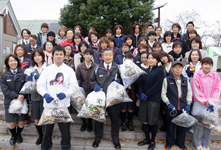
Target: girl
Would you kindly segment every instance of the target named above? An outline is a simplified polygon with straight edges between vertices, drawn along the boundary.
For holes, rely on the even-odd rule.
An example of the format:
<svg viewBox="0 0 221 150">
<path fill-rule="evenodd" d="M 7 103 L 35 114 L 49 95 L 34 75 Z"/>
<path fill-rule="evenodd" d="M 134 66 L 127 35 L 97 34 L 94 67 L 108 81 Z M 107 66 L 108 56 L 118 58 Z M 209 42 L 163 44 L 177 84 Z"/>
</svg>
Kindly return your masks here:
<svg viewBox="0 0 221 150">
<path fill-rule="evenodd" d="M 162 44 L 164 40 L 161 36 L 162 30 L 162 28 L 160 27 L 156 27 L 155 29 L 156 37 L 155 41 L 160 42 Z"/>
<path fill-rule="evenodd" d="M 59 44 L 64 47 L 67 43 L 68 44 L 72 46 L 73 46 L 73 40 L 74 30 L 72 29 L 67 29 L 66 34 L 67 38 L 68 39 L 64 41 Z"/>
<path fill-rule="evenodd" d="M 81 36 L 82 28 L 78 25 L 77 24 L 74 28 L 74 34 L 80 34 Z M 85 41 L 84 37 L 82 35 L 81 37 L 81 41 Z"/>
<path fill-rule="evenodd" d="M 153 47 L 153 52 L 160 53 L 158 52 L 162 51 L 162 46 L 160 42 L 154 42 Z"/>
<path fill-rule="evenodd" d="M 20 44 L 16 45 L 16 46 L 14 50 L 14 53 L 18 58 L 21 64 L 21 69 L 26 69 L 30 67 L 31 66 L 31 62 L 29 58 L 27 58 L 27 54 L 26 50 L 24 46 Z"/>
<path fill-rule="evenodd" d="M 172 41 L 172 33 L 170 31 L 166 31 L 168 32 L 165 32 L 164 37 L 164 42 L 162 44 L 163 51 L 167 52 L 168 54 L 171 50 L 172 51 L 173 42 Z"/>
<path fill-rule="evenodd" d="M 139 44 L 138 49 L 138 53 L 136 57 L 134 57 L 134 62 L 137 66 L 141 67 L 141 59 L 140 54 L 144 51 L 148 52 L 149 48 L 148 49 L 148 45 L 144 44 Z"/>
<path fill-rule="evenodd" d="M 115 40 L 117 45 L 116 47 L 120 49 L 121 48 L 121 44 L 123 43 L 125 36 L 126 35 L 122 34 L 123 30 L 123 27 L 120 25 L 116 25 L 114 29 L 114 30 L 116 34 L 112 36 L 116 39 Z"/>
<path fill-rule="evenodd" d="M 172 42 L 179 42 L 183 43 L 183 40 L 180 33 L 178 32 L 181 30 L 181 26 L 177 23 L 174 23 L 172 26 L 172 32 L 173 30 L 172 37 Z"/>
<path fill-rule="evenodd" d="M 74 59 L 74 58 L 70 56 L 72 51 L 72 46 L 68 44 L 64 46 L 64 48 L 66 52 L 65 58 L 64 59 L 64 63 L 70 67 L 74 70 L 75 70 Z"/>
<path fill-rule="evenodd" d="M 78 53 L 74 55 L 74 60 L 75 70 L 76 70 L 78 65 L 84 61 L 84 59 L 83 54 L 85 50 L 89 48 L 88 44 L 84 41 L 83 41 L 79 43 L 79 53 Z"/>
<path fill-rule="evenodd" d="M 188 34 L 188 38 L 184 43 L 184 54 L 192 49 L 189 48 L 191 47 L 190 43 L 191 39 L 196 38 L 194 37 L 198 37 L 197 31 L 194 29 L 193 29 L 189 31 Z"/>
<path fill-rule="evenodd" d="M 133 45 L 134 41 L 133 43 L 133 37 L 131 35 L 127 35 L 125 38 L 124 42 L 127 42 L 130 48 L 129 50 L 132 54 L 135 48 Z"/>
<path fill-rule="evenodd" d="M 21 135 L 21 133 L 24 127 L 25 115 L 23 114 L 20 115 L 16 114 L 10 114 L 8 110 L 10 106 L 10 102 L 14 99 L 16 99 L 22 102 L 23 102 L 24 98 L 24 95 L 20 94 L 19 93 L 25 82 L 26 75 L 24 74 L 24 70 L 19 67 L 21 67 L 20 62 L 18 58 L 15 54 L 10 54 L 6 56 L 5 60 L 5 64 L 6 68 L 5 72 L 1 75 L 0 80 L 1 89 L 4 95 L 4 99 L 5 113 L 6 121 L 8 124 L 9 130 L 12 135 L 9 141 L 10 145 L 15 145 L 16 141 L 18 144 L 22 143 L 23 139 Z M 17 130 L 16 128 L 17 125 Z"/>
<path fill-rule="evenodd" d="M 183 73 L 182 71 L 183 76 L 187 78 L 191 84 L 191 81 L 193 77 L 195 72 L 198 72 L 196 71 L 200 70 L 201 66 L 202 58 L 201 54 L 199 50 L 192 50 L 190 53 L 189 57 L 188 58 L 188 62 L 189 62 L 183 69 Z"/>
<path fill-rule="evenodd" d="M 49 31 L 47 34 L 47 41 L 51 41 L 53 43 L 53 47 L 57 45 L 57 44 L 55 40 L 55 33 L 53 31 Z"/>
<path fill-rule="evenodd" d="M 82 36 L 78 33 L 75 33 L 73 36 L 73 45 L 74 45 L 72 50 L 71 57 L 75 57 L 73 56 L 79 52 L 79 44 L 82 40 Z"/>
<path fill-rule="evenodd" d="M 185 59 L 183 54 L 182 51 L 183 44 L 180 42 L 174 42 L 173 46 L 173 50 L 168 53 L 173 57 L 174 61 L 179 61 L 183 63 L 184 66 L 186 63 L 186 59 Z"/>
<path fill-rule="evenodd" d="M 21 35 L 22 39 L 18 40 L 17 44 L 20 44 L 23 45 L 27 50 L 30 46 L 29 36 L 31 35 L 31 33 L 28 29 L 24 29 L 21 31 Z"/>
<path fill-rule="evenodd" d="M 150 67 L 149 66 L 148 62 L 147 57 L 149 53 L 147 51 L 143 51 L 143 53 L 142 51 L 140 57 L 141 55 L 141 63 L 142 61 L 141 67 L 142 69 L 146 69 Z"/>
<path fill-rule="evenodd" d="M 113 51 L 114 55 L 114 59 L 115 59 L 117 55 L 121 55 L 122 54 L 122 50 L 116 47 L 116 42 L 114 37 L 110 37 L 108 38 L 110 46 L 110 47 Z M 121 44 L 121 46 L 122 46 L 122 45 Z"/>
<path fill-rule="evenodd" d="M 144 44 L 148 45 L 148 39 L 145 37 L 141 37 L 139 41 L 138 42 L 138 47 L 140 44 Z M 137 54 L 138 52 L 138 50 L 137 52 L 138 48 L 136 48 L 133 53 L 134 58 Z M 151 50 L 148 51 L 151 52 Z"/>
<path fill-rule="evenodd" d="M 94 27 L 90 27 L 88 33 L 88 37 L 85 37 L 85 41 L 86 41 L 88 45 L 92 42 L 89 42 L 90 33 L 92 32 L 96 32 L 96 29 Z M 97 45 L 99 44 L 99 35 L 96 43 L 93 43 Z"/>
<path fill-rule="evenodd" d="M 36 92 L 37 93 L 32 93 L 31 96 L 32 104 L 31 102 L 32 107 L 31 112 L 31 116 L 35 121 L 35 125 L 39 135 L 39 137 L 36 142 L 36 146 L 37 145 L 41 144 L 43 136 L 42 127 L 43 126 L 38 126 L 39 121 L 43 110 L 43 97 Z M 45 56 L 43 50 L 39 48 L 32 51 L 30 59 L 31 59 L 32 65 L 32 70 L 33 70 L 31 74 L 32 75 L 28 77 L 29 82 L 30 80 L 31 82 L 33 78 L 31 77 L 35 76 L 34 77 L 37 81 L 39 77 L 42 72 L 47 65 L 45 62 Z"/>
<path fill-rule="evenodd" d="M 195 115 L 204 109 L 208 108 L 208 111 L 213 111 L 213 108 L 219 98 L 219 90 L 220 92 L 219 85 L 219 75 L 211 70 L 211 69 L 213 65 L 213 61 L 211 58 L 207 57 L 202 60 L 202 67 L 199 71 L 194 74 L 192 81 L 192 82 L 193 102 L 192 115 L 196 116 Z M 211 129 L 209 129 L 198 124 L 195 124 L 194 127 L 193 139 L 194 143 L 198 150 L 202 149 L 207 150 L 209 150 L 209 147 L 211 135 Z"/>
<path fill-rule="evenodd" d="M 94 61 L 96 64 L 100 64 L 100 63 L 102 60 L 102 55 L 101 57 L 102 53 L 103 49 L 104 49 L 111 46 L 108 45 L 110 45 L 109 42 L 108 38 L 107 37 L 103 37 L 100 39 L 99 46 L 99 50 L 94 53 Z"/>
<path fill-rule="evenodd" d="M 66 40 L 67 40 L 66 33 L 66 29 L 64 27 L 60 27 L 62 28 L 59 28 L 58 33 L 56 37 L 56 42 L 58 45 L 62 42 Z"/>
<path fill-rule="evenodd" d="M 83 56 L 85 61 L 81 63 L 77 66 L 76 73 L 76 77 L 78 81 L 79 86 L 84 88 L 85 92 L 85 96 L 87 96 L 91 91 L 92 93 L 91 85 L 90 87 L 89 81 L 91 73 L 94 71 L 97 66 L 97 64 L 92 62 L 93 55 L 93 51 L 87 48 L 83 53 Z M 82 132 L 86 130 L 87 127 L 87 131 L 90 132 L 92 131 L 92 119 L 88 119 L 82 118 L 82 121 L 83 123 L 80 130 L 82 131 Z"/>
<path fill-rule="evenodd" d="M 150 45 L 148 45 L 151 50 L 152 53 L 153 49 L 153 45 L 155 42 L 156 37 L 156 33 L 154 31 L 150 31 L 152 32 L 148 33 L 148 39 L 149 37 L 148 44 Z"/>
<path fill-rule="evenodd" d="M 112 32 L 111 29 L 107 29 L 105 33 L 106 37 L 108 38 L 112 36 Z"/>
<path fill-rule="evenodd" d="M 164 74 L 163 69 L 158 66 L 158 62 L 160 62 L 159 55 L 160 54 L 158 54 L 154 52 L 148 54 L 148 60 L 149 68 L 143 70 L 148 74 L 142 75 L 140 76 L 139 81 L 138 92 L 140 96 L 140 102 L 138 119 L 143 123 L 142 126 L 142 130 L 144 131 L 145 135 L 146 138 L 142 141 L 137 144 L 140 146 L 142 146 L 146 144 L 151 144 L 148 146 L 148 150 L 154 150 L 155 146 L 155 138 L 157 133 L 158 125 L 157 127 L 158 122 L 158 118 L 160 110 L 161 94 L 161 90 L 164 77 Z M 149 133 L 150 133 L 150 131 L 152 136 L 150 140 Z"/>
<path fill-rule="evenodd" d="M 89 48 L 92 50 L 93 50 L 94 53 L 96 51 L 99 50 L 98 43 L 99 45 L 99 36 L 97 32 L 96 31 L 92 31 L 92 33 L 91 31 L 88 37 L 89 44 Z"/>
<path fill-rule="evenodd" d="M 48 64 L 53 64 L 54 62 L 52 55 L 53 45 L 53 43 L 49 41 L 47 41 L 44 45 L 44 49 L 43 47 L 45 56 L 45 62 Z"/>
</svg>

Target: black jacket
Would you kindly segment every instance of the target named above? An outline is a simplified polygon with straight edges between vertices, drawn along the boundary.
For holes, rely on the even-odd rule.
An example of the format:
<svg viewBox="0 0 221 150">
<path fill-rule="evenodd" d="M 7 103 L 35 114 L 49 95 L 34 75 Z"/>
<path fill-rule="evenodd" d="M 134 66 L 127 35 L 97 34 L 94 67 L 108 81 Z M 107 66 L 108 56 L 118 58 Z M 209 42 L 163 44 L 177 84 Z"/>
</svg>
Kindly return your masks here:
<svg viewBox="0 0 221 150">
<path fill-rule="evenodd" d="M 102 60 L 98 67 L 96 67 L 94 71 L 92 73 L 90 77 L 90 83 L 93 90 L 95 86 L 101 86 L 99 87 L 103 88 L 104 93 L 108 92 L 107 91 L 107 89 L 111 82 L 113 82 L 115 80 L 115 76 L 117 73 L 117 78 L 120 79 L 120 71 L 118 65 L 116 63 L 112 62 L 112 65 L 109 71 L 109 74 L 107 71 L 105 67 L 104 66 L 104 61 Z"/>
<path fill-rule="evenodd" d="M 31 59 L 30 58 L 31 54 L 34 48 L 32 49 L 31 45 L 29 44 L 30 45 L 26 48 L 27 54 L 27 58 Z M 41 47 L 37 45 L 36 49 L 41 48 Z"/>
<path fill-rule="evenodd" d="M 0 80 L 1 89 L 4 95 L 4 104 L 6 108 L 9 107 L 10 103 L 13 99 L 17 99 L 18 96 L 20 91 L 24 84 L 25 83 L 26 75 L 25 75 L 23 70 L 19 68 L 18 67 L 15 79 L 10 69 L 6 69 L 6 71 L 1 75 Z"/>
<path fill-rule="evenodd" d="M 141 64 L 142 64 L 140 55 L 139 52 L 136 56 L 136 58 L 135 56 L 133 62 L 139 67 L 141 68 Z"/>
<path fill-rule="evenodd" d="M 136 37 L 133 33 L 132 35 L 133 41 L 133 45 L 132 43 L 133 47 L 137 48 L 138 46 L 138 42 L 140 38 L 144 36 L 145 35 L 139 34 L 137 37 L 136 39 Z"/>
<path fill-rule="evenodd" d="M 161 94 L 162 86 L 164 78 L 164 73 L 163 69 L 159 67 L 156 65 L 152 69 L 148 68 L 143 70 L 148 74 L 141 75 L 139 79 L 138 93 L 139 95 L 143 93 L 148 97 L 147 99 L 148 101 L 161 102 Z"/>
</svg>

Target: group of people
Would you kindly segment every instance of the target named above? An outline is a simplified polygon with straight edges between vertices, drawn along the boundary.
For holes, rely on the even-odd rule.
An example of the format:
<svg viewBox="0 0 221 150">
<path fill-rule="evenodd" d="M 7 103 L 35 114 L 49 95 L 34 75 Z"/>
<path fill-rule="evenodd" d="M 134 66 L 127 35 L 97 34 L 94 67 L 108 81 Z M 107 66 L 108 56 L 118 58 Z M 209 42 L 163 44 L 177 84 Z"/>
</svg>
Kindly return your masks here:
<svg viewBox="0 0 221 150">
<path fill-rule="evenodd" d="M 87 38 L 81 35 L 82 30 L 80 26 L 76 26 L 72 29 L 59 28 L 57 36 L 53 31 L 49 31 L 48 23 L 41 24 L 41 30 L 37 35 L 33 34 L 27 29 L 23 29 L 21 33 L 22 39 L 18 43 L 14 50 L 14 54 L 9 54 L 5 59 L 6 71 L 1 75 L 0 82 L 1 88 L 4 95 L 4 101 L 6 120 L 11 134 L 12 134 L 9 144 L 22 143 L 23 139 L 21 135 L 24 125 L 29 123 L 29 119 L 28 114 L 10 114 L 8 111 L 11 100 L 16 99 L 22 102 L 26 99 L 31 103 L 31 116 L 35 121 L 36 128 L 39 134 L 36 144 L 41 144 L 41 150 L 52 150 L 52 136 L 54 124 L 39 126 L 38 124 L 45 105 L 56 99 L 62 100 L 70 112 L 71 109 L 70 98 L 76 91 L 75 85 L 82 87 L 85 91 L 86 96 L 93 91 L 97 92 L 101 90 L 106 94 L 107 89 L 111 82 L 115 81 L 122 85 L 121 72 L 119 66 L 126 60 L 132 61 L 147 73 L 142 75 L 130 86 L 126 90 L 129 96 L 134 101 L 114 105 L 107 108 L 108 115 L 111 121 L 111 135 L 115 149 L 120 149 L 121 147 L 119 140 L 119 116 L 121 120 L 121 131 L 134 131 L 133 120 L 134 114 L 142 124 L 142 129 L 145 135 L 145 139 L 137 144 L 141 146 L 149 144 L 148 149 L 153 150 L 155 147 L 155 139 L 157 132 L 159 115 L 161 115 L 163 122 L 163 126 L 159 129 L 166 132 L 166 143 L 165 148 L 170 148 L 175 144 L 181 148 L 186 149 L 185 142 L 186 128 L 177 126 L 175 135 L 175 125 L 171 120 L 182 113 L 183 109 L 194 116 L 202 109 L 208 107 L 209 111 L 214 111 L 214 106 L 219 97 L 219 75 L 211 70 L 213 65 L 213 61 L 202 48 L 202 44 L 199 36 L 194 28 L 194 24 L 191 21 L 186 24 L 187 31 L 184 35 L 180 35 L 181 26 L 177 23 L 172 24 L 172 31 L 166 31 L 162 37 L 162 27 L 157 27 L 154 29 L 153 25 L 149 25 L 147 29 L 147 35 L 141 35 L 141 25 L 137 23 L 133 25 L 133 31 L 132 35 L 124 35 L 122 25 L 116 25 L 114 29 L 114 33 L 108 28 L 104 36 L 100 38 L 94 27 L 90 27 Z M 197 124 L 193 128 L 193 136 L 194 144 L 197 149 L 209 149 L 211 130 Z M 99 147 L 103 134 L 103 122 L 95 121 L 93 128 L 91 119 L 82 118 L 82 125 L 80 130 L 90 132 L 94 130 L 95 137 L 92 147 Z M 71 149 L 70 136 L 70 123 L 58 123 L 62 138 L 61 143 L 61 149 L 66 150 Z M 33 79 L 37 80 L 37 92 L 27 95 L 19 93 L 26 81 L 32 81 Z M 34 71 L 29 76 L 24 74 L 25 69 L 30 68 Z M 178 113 L 174 116 L 170 116 L 173 111 Z"/>
</svg>

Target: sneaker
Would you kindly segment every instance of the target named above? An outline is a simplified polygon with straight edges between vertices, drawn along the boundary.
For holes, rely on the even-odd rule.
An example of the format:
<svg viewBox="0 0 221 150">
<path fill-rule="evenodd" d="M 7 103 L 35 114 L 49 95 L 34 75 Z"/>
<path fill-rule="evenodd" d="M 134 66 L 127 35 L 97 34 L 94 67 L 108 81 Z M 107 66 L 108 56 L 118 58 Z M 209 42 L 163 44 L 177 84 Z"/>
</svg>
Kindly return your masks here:
<svg viewBox="0 0 221 150">
<path fill-rule="evenodd" d="M 25 127 L 28 127 L 30 125 L 30 121 L 29 120 L 25 120 Z"/>
<path fill-rule="evenodd" d="M 193 127 L 190 127 L 188 131 L 190 132 L 188 133 L 192 133 L 193 135 L 194 131 Z"/>
<path fill-rule="evenodd" d="M 197 148 L 197 150 L 203 150 L 202 146 L 200 146 L 195 148 Z"/>
<path fill-rule="evenodd" d="M 210 148 L 206 148 L 204 146 L 202 150 L 210 150 Z"/>
</svg>

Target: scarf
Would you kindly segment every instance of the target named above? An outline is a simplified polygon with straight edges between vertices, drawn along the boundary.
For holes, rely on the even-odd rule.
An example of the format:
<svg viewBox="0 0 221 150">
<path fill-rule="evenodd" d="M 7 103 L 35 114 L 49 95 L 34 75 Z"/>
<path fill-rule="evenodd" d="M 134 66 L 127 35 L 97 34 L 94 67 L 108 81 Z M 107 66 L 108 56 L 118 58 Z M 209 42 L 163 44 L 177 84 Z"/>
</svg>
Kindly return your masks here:
<svg viewBox="0 0 221 150">
<path fill-rule="evenodd" d="M 45 57 L 45 61 L 49 64 L 53 64 L 53 60 L 52 53 L 48 53 L 45 49 L 44 51 Z"/>
</svg>

